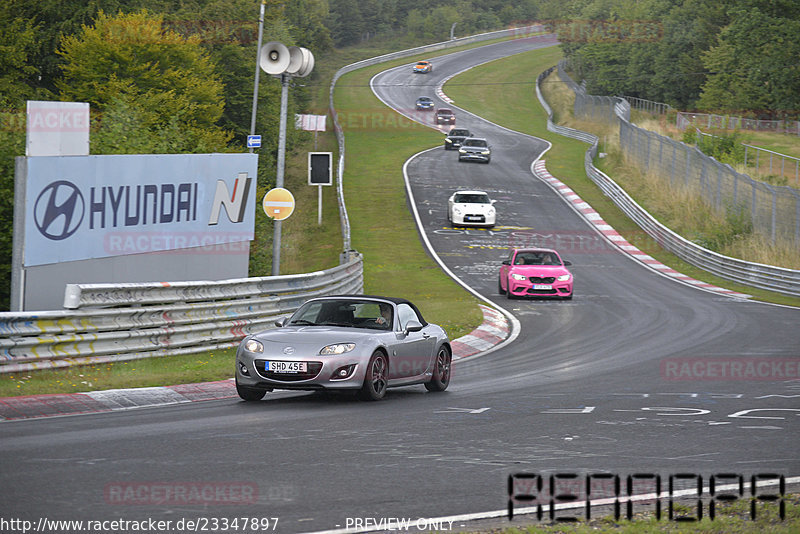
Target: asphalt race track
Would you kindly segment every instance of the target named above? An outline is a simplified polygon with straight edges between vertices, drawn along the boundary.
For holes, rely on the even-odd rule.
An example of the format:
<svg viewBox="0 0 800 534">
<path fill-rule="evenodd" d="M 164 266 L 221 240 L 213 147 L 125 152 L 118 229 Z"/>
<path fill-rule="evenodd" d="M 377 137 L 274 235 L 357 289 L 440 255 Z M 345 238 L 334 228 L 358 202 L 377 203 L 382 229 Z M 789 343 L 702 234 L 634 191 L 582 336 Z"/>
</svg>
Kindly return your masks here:
<svg viewBox="0 0 800 534">
<path fill-rule="evenodd" d="M 796 375 L 800 337 L 800 311 L 716 295 L 669 280 L 635 262 L 604 242 L 557 194 L 531 174 L 531 164 L 548 144 L 488 123 L 454 106 L 458 124 L 490 139 L 494 157 L 489 165 L 458 162 L 456 153 L 437 147 L 413 157 L 406 166 L 422 229 L 438 256 L 462 281 L 515 316 L 520 328 L 516 342 L 488 354 L 457 363 L 448 392 L 429 395 L 422 386 L 389 391 L 384 402 L 364 403 L 342 395 L 276 392 L 256 404 L 227 400 L 100 414 L 0 423 L 0 471 L 3 517 L 30 520 L 156 520 L 177 522 L 214 520 L 230 522 L 235 518 L 278 518 L 276 532 L 309 532 L 367 525 L 366 518 L 436 518 L 506 509 L 508 475 L 526 474 L 659 474 L 665 483 L 671 475 L 741 475 L 800 476 L 800 382 Z M 497 272 L 509 246 L 554 245 L 572 263 L 577 287 L 573 301 L 509 300 L 497 293 Z M 373 79 L 373 88 L 384 102 L 409 114 L 418 95 L 433 96 L 441 80 L 470 66 L 540 46 L 520 39 L 435 58 L 433 74 L 412 76 L 410 65 L 386 71 Z M 498 201 L 498 225 L 494 230 L 451 228 L 446 219 L 446 200 L 455 189 L 484 189 Z M 702 377 L 738 363 L 761 371 L 732 380 L 707 380 Z M 470 524 L 457 520 L 452 529 L 467 529 Z M 794 361 L 795 377 L 785 376 Z"/>
</svg>

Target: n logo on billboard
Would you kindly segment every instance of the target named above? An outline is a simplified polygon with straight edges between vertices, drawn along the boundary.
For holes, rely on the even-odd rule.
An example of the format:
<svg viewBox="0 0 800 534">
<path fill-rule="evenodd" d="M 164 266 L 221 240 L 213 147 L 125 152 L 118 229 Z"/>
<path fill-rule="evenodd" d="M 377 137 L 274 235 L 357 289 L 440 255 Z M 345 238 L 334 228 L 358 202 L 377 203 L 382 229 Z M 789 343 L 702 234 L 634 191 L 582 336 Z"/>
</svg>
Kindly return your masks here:
<svg viewBox="0 0 800 534">
<path fill-rule="evenodd" d="M 233 194 L 230 193 L 226 183 L 222 180 L 218 180 L 214 197 L 212 204 L 210 218 L 208 223 L 210 226 L 218 224 L 221 209 L 224 208 L 227 216 L 230 221 L 234 223 L 241 223 L 244 219 L 245 213 L 247 206 L 247 201 L 252 180 L 246 173 L 239 173 L 234 185 Z"/>
</svg>

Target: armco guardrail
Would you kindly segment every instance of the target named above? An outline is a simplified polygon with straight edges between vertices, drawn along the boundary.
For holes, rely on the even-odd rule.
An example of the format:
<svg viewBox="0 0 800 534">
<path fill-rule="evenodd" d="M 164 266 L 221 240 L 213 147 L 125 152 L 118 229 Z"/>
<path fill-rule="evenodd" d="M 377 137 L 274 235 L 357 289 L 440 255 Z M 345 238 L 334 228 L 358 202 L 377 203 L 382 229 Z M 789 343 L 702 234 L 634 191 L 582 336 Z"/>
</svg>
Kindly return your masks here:
<svg viewBox="0 0 800 534">
<path fill-rule="evenodd" d="M 629 217 L 633 220 L 649 235 L 663 247 L 689 263 L 723 278 L 747 285 L 773 291 L 792 296 L 800 296 L 800 271 L 749 262 L 725 256 L 706 249 L 678 235 L 659 222 L 630 197 L 619 185 L 592 164 L 598 149 L 598 138 L 594 135 L 567 127 L 557 125 L 552 122 L 553 113 L 543 96 L 540 87 L 541 82 L 557 68 L 553 67 L 538 75 L 536 87 L 537 97 L 548 114 L 547 130 L 591 144 L 585 155 L 585 170 L 589 178 Z M 626 100 L 616 99 L 613 109 L 616 117 L 621 121 L 629 121 L 630 107 Z M 564 72 L 563 64 L 559 64 L 558 76 L 574 91 L 583 90 Z"/>
<path fill-rule="evenodd" d="M 346 263 L 328 270 L 302 274 L 228 280 L 156 283 L 68 285 L 65 292 L 65 310 L 21 313 L 0 313 L 0 372 L 5 373 L 45 368 L 191 353 L 235 346 L 248 333 L 272 327 L 276 319 L 294 311 L 308 298 L 330 294 L 359 293 L 363 291 L 363 259 L 359 254 L 351 253 Z"/>
<path fill-rule="evenodd" d="M 536 32 L 544 31 L 544 27 L 540 25 L 513 28 L 466 37 L 404 50 L 370 58 L 348 65 L 338 70 L 332 79 L 329 91 L 329 111 L 332 116 L 338 143 L 339 155 L 337 167 L 337 192 L 345 251 L 351 248 L 349 219 L 347 214 L 343 191 L 343 183 L 345 152 L 345 145 L 344 134 L 338 119 L 334 104 L 334 91 L 336 83 L 341 76 L 350 72 L 369 66 L 416 55 L 429 53 L 483 41 L 508 37 L 531 38 L 539 37 Z"/>
</svg>

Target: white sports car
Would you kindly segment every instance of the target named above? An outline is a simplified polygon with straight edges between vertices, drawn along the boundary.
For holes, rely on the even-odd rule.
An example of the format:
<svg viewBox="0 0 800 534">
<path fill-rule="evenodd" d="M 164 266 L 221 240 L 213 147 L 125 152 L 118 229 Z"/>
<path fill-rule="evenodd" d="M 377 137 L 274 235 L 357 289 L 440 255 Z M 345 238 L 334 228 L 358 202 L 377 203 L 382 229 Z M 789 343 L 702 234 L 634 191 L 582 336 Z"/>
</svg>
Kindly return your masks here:
<svg viewBox="0 0 800 534">
<path fill-rule="evenodd" d="M 496 200 L 491 200 L 488 194 L 483 191 L 476 191 L 466 190 L 456 192 L 448 199 L 448 220 L 454 225 L 494 226 L 496 221 L 496 210 L 494 206 Z"/>
</svg>

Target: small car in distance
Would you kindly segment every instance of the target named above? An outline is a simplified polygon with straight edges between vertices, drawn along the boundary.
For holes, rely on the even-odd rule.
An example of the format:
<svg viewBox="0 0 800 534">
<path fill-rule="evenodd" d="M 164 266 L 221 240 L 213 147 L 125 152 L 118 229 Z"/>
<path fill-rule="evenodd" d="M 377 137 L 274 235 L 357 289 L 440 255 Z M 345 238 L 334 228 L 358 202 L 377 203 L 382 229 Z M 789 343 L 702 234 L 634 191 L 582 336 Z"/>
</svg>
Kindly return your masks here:
<svg viewBox="0 0 800 534">
<path fill-rule="evenodd" d="M 491 200 L 488 194 L 484 191 L 463 190 L 453 193 L 448 201 L 448 219 L 452 225 L 465 225 L 486 226 L 493 227 L 496 223 L 496 210 L 494 206 L 496 200 Z"/>
<path fill-rule="evenodd" d="M 459 149 L 459 161 L 474 161 L 486 163 L 488 164 L 491 160 L 491 148 L 487 140 L 483 138 L 472 137 L 464 140 Z"/>
<path fill-rule="evenodd" d="M 415 108 L 418 110 L 428 111 L 433 110 L 435 105 L 433 100 L 430 97 L 424 96 L 417 98 L 415 105 Z"/>
<path fill-rule="evenodd" d="M 424 61 L 420 61 L 416 63 L 413 67 L 413 73 L 428 73 L 432 72 L 432 63 L 426 60 Z"/>
<path fill-rule="evenodd" d="M 508 298 L 528 296 L 556 297 L 568 300 L 573 298 L 574 280 L 572 274 L 567 268 L 572 263 L 563 260 L 555 250 L 542 248 L 512 249 L 508 258 L 502 262 L 499 275 L 498 290 L 500 294 L 506 294 Z"/>
<path fill-rule="evenodd" d="M 381 400 L 389 387 L 423 384 L 430 392 L 444 391 L 449 385 L 452 354 L 450 342 L 444 329 L 425 320 L 415 305 L 406 299 L 359 295 L 317 297 L 307 301 L 291 315 L 275 322 L 275 328 L 246 336 L 239 344 L 235 361 L 235 383 L 238 395 L 245 401 L 260 401 L 266 393 L 276 389 L 297 390 L 347 390 L 355 392 L 364 400 Z"/>
<path fill-rule="evenodd" d="M 459 148 L 465 139 L 472 136 L 471 132 L 467 129 L 461 128 L 452 128 L 444 140 L 444 146 L 445 150 L 453 150 Z"/>
<path fill-rule="evenodd" d="M 440 108 L 436 111 L 435 118 L 435 124 L 447 124 L 454 125 L 456 121 L 455 114 L 451 109 L 447 108 Z"/>
</svg>

